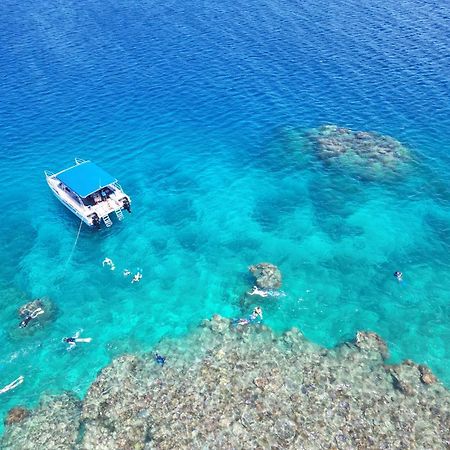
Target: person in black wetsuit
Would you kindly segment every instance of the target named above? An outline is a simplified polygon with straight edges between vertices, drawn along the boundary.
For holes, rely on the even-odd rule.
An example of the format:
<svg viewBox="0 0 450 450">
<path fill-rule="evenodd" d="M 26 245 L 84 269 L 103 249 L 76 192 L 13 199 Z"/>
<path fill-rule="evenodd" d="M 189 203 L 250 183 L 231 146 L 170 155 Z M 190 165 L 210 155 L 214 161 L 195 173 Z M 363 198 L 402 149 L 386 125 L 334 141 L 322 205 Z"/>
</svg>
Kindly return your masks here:
<svg viewBox="0 0 450 450">
<path fill-rule="evenodd" d="M 30 321 L 34 319 L 39 315 L 44 313 L 44 310 L 41 308 L 37 308 L 37 309 L 33 311 L 33 312 L 26 315 L 19 325 L 20 328 L 26 328 Z"/>
<path fill-rule="evenodd" d="M 66 337 L 62 339 L 62 342 L 70 344 L 69 345 L 68 350 L 69 350 L 75 347 L 78 342 L 87 343 L 91 342 L 92 338 L 83 338 L 79 337 L 81 332 L 77 332 L 73 337 Z"/>
</svg>

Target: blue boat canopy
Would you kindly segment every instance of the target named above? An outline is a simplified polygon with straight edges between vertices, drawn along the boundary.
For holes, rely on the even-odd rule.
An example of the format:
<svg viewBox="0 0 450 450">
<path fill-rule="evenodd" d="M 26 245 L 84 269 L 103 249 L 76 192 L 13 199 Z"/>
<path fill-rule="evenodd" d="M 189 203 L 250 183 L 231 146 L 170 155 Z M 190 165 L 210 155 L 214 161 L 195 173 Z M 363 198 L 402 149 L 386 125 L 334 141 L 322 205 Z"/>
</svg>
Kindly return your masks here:
<svg viewBox="0 0 450 450">
<path fill-rule="evenodd" d="M 117 181 L 115 178 L 99 167 L 95 164 L 89 161 L 85 161 L 63 171 L 56 175 L 56 177 L 74 192 L 83 198 L 84 198 L 105 187 Z"/>
</svg>

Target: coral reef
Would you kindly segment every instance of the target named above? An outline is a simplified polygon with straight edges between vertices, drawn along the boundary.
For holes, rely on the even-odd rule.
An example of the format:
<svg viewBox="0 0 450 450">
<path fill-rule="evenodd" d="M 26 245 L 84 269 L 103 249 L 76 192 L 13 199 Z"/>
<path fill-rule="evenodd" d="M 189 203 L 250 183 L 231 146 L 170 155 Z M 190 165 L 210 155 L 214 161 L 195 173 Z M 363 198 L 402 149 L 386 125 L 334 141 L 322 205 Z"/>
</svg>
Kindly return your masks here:
<svg viewBox="0 0 450 450">
<path fill-rule="evenodd" d="M 14 421 L 6 424 L 6 429 L 0 447 L 4 450 L 32 450 L 73 449 L 77 443 L 78 436 L 80 431 L 80 410 L 81 402 L 68 392 L 58 396 L 51 396 L 43 398 L 38 408 L 33 411 L 23 415 L 19 421 Z"/>
<path fill-rule="evenodd" d="M 30 415 L 30 411 L 23 407 L 19 406 L 13 408 L 9 410 L 7 416 L 4 421 L 5 425 L 9 425 L 20 422 L 26 418 Z"/>
<path fill-rule="evenodd" d="M 361 331 L 357 333 L 355 341 L 355 345 L 359 348 L 363 350 L 374 351 L 378 352 L 382 355 L 384 359 L 387 359 L 389 355 L 387 346 L 385 342 L 375 333 L 371 332 L 363 332 Z"/>
<path fill-rule="evenodd" d="M 371 177 L 379 177 L 399 172 L 411 158 L 410 152 L 399 142 L 389 136 L 379 134 L 374 132 L 354 131 L 334 125 L 324 125 L 317 128 L 310 129 L 306 134 L 320 159 L 328 163 L 338 165 L 342 168 L 349 170 L 356 170 L 361 175 Z"/>
<path fill-rule="evenodd" d="M 160 366 L 154 360 L 154 354 L 140 356 L 124 355 L 102 370 L 91 386 L 82 404 L 81 415 L 78 403 L 64 395 L 56 408 L 45 402 L 29 417 L 7 426 L 1 448 L 10 449 L 148 449 L 246 449 L 269 448 L 298 449 L 447 449 L 450 443 L 450 393 L 438 382 L 427 368 L 408 361 L 395 366 L 385 364 L 387 346 L 377 334 L 370 332 L 359 332 L 354 342 L 343 344 L 332 350 L 322 348 L 306 340 L 297 328 L 277 336 L 264 325 L 234 327 L 229 320 L 215 315 L 183 339 L 162 340 L 157 351 L 167 357 L 166 365 Z"/>
<path fill-rule="evenodd" d="M 270 263 L 264 262 L 249 266 L 249 271 L 252 273 L 256 280 L 255 283 L 259 288 L 268 289 L 277 289 L 281 287 L 282 280 L 282 276 L 280 271 L 277 266 Z"/>
</svg>

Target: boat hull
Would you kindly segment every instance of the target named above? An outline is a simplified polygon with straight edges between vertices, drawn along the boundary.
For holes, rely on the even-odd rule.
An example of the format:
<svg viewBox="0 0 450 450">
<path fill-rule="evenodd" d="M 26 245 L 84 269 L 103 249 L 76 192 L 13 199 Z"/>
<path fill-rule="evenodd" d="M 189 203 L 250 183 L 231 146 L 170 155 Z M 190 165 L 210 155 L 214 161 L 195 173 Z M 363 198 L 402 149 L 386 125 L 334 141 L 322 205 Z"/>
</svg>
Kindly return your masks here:
<svg viewBox="0 0 450 450">
<path fill-rule="evenodd" d="M 87 225 L 90 227 L 93 227 L 93 223 L 85 216 L 78 211 L 71 205 L 60 196 L 58 192 L 54 189 L 50 182 L 48 182 L 49 186 L 51 189 L 54 195 L 60 202 L 61 203 L 74 214 Z"/>
</svg>

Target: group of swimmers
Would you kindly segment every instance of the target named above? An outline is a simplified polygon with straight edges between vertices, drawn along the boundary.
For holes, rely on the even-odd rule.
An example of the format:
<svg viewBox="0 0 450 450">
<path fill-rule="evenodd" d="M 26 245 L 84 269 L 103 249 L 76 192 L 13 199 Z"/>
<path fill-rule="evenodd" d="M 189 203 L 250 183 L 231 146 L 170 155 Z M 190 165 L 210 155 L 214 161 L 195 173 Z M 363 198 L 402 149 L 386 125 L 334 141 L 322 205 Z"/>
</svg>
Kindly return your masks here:
<svg viewBox="0 0 450 450">
<path fill-rule="evenodd" d="M 263 319 L 262 307 L 256 306 L 250 316 L 245 318 L 233 319 L 232 322 L 235 325 L 248 325 L 254 323 L 260 323 Z M 252 291 L 247 292 L 248 295 L 258 295 L 262 297 L 274 296 L 275 297 L 287 295 L 284 292 L 260 289 L 256 286 L 253 286 Z M 66 337 L 62 339 L 62 342 L 69 344 L 68 350 L 73 349 L 77 343 L 87 343 L 91 342 L 91 338 L 80 338 L 80 332 L 78 332 L 72 337 Z M 45 312 L 42 308 L 38 308 L 32 312 L 27 312 L 25 316 L 18 326 L 21 328 L 25 328 L 30 322 Z M 17 379 L 0 389 L 0 395 L 15 388 L 24 381 L 24 377 L 21 374 Z M 157 364 L 164 366 L 166 358 L 158 353 L 154 353 L 154 359 Z M 109 266 L 111 270 L 115 270 L 115 266 L 112 260 L 106 257 L 102 264 L 104 266 Z M 142 277 L 142 273 L 139 269 L 136 274 L 133 276 L 132 283 L 139 282 Z M 403 274 L 399 271 L 395 271 L 393 275 L 399 282 L 403 282 Z M 131 272 L 126 268 L 123 273 L 125 277 L 131 275 Z"/>
<path fill-rule="evenodd" d="M 232 322 L 235 325 L 247 325 L 255 322 L 259 322 L 263 320 L 262 310 L 260 306 L 256 306 L 251 315 L 246 318 L 233 319 Z M 252 290 L 246 293 L 251 296 L 256 295 L 263 297 L 267 297 L 269 296 L 276 297 L 287 296 L 284 292 L 280 291 L 272 290 L 261 289 L 256 286 L 253 286 Z M 404 281 L 403 280 L 403 274 L 399 271 L 395 271 L 394 274 L 395 278 L 400 282 Z"/>
<path fill-rule="evenodd" d="M 253 311 L 248 317 L 235 319 L 231 320 L 233 325 L 248 325 L 254 323 L 260 323 L 263 319 L 263 315 L 261 306 L 256 306 Z M 256 286 L 253 286 L 252 290 L 246 293 L 251 296 L 256 295 L 263 297 L 273 296 L 276 297 L 280 296 L 284 296 L 286 295 L 282 292 L 271 290 L 260 289 Z"/>
<path fill-rule="evenodd" d="M 26 310 L 22 316 L 22 320 L 19 325 L 20 328 L 24 328 L 28 326 L 30 322 L 36 319 L 40 315 L 45 313 L 44 309 L 39 307 L 31 312 Z M 92 338 L 84 338 L 80 337 L 80 332 L 78 332 L 73 336 L 62 338 L 62 342 L 69 344 L 68 345 L 67 350 L 71 350 L 79 343 L 87 343 L 91 342 Z M 15 388 L 23 382 L 24 378 L 21 374 L 17 379 L 0 389 L 0 395 Z M 113 272 L 116 268 L 114 263 L 110 258 L 106 257 L 102 262 L 102 267 L 109 267 Z M 142 278 L 142 269 L 137 269 L 137 272 L 132 276 L 131 283 L 138 283 Z M 166 358 L 160 354 L 156 353 L 154 357 L 156 363 L 162 366 L 165 364 Z M 133 275 L 131 271 L 127 269 L 123 269 L 123 276 L 126 277 Z"/>
<path fill-rule="evenodd" d="M 79 336 L 80 332 L 78 332 L 72 337 L 67 337 L 62 339 L 62 342 L 69 344 L 68 350 L 69 350 L 75 347 L 77 343 L 82 342 L 86 343 L 91 342 L 92 338 L 80 338 Z M 25 319 L 20 323 L 19 327 L 22 328 L 26 327 L 29 322 L 34 319 L 39 315 L 44 313 L 44 310 L 42 308 L 38 308 L 31 313 L 26 315 Z M 0 394 L 3 394 L 9 391 L 14 389 L 18 386 L 24 382 L 24 376 L 20 375 L 17 379 L 0 389 Z"/>
<path fill-rule="evenodd" d="M 111 259 L 107 257 L 106 256 L 102 263 L 102 266 L 105 267 L 105 266 L 110 268 L 110 270 L 114 271 L 116 267 Z M 131 283 L 135 283 L 140 281 L 142 278 L 142 269 L 138 268 L 136 273 L 134 274 L 132 278 Z M 123 277 L 127 277 L 133 274 L 132 273 L 129 269 L 125 268 L 123 271 Z"/>
<path fill-rule="evenodd" d="M 79 336 L 80 332 L 78 332 L 72 337 L 65 337 L 62 341 L 69 344 L 68 350 L 69 350 L 75 347 L 77 343 L 83 342 L 86 343 L 91 342 L 91 338 L 80 338 Z M 18 386 L 24 382 L 24 376 L 20 375 L 17 379 L 0 389 L 0 395 L 14 389 Z M 157 364 L 163 367 L 166 361 L 166 357 L 161 355 L 158 352 L 154 354 L 154 359 Z"/>
</svg>

